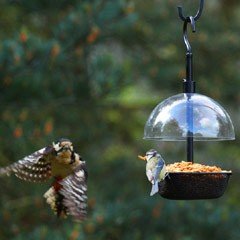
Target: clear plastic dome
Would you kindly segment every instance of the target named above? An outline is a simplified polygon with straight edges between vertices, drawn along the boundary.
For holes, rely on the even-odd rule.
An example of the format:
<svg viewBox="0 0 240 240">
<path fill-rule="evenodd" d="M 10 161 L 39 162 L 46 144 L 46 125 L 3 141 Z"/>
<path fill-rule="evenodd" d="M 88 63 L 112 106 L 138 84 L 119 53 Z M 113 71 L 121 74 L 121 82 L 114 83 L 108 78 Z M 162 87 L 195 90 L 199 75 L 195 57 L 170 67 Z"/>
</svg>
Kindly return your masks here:
<svg viewBox="0 0 240 240">
<path fill-rule="evenodd" d="M 222 106 L 212 99 L 203 95 L 192 93 L 191 94 L 185 93 L 175 95 L 163 101 L 155 107 L 145 125 L 144 132 L 144 139 L 170 141 L 180 141 L 192 136 L 195 141 L 226 140 L 235 140 L 235 135 L 233 125 L 231 120 L 228 114 Z"/>
</svg>

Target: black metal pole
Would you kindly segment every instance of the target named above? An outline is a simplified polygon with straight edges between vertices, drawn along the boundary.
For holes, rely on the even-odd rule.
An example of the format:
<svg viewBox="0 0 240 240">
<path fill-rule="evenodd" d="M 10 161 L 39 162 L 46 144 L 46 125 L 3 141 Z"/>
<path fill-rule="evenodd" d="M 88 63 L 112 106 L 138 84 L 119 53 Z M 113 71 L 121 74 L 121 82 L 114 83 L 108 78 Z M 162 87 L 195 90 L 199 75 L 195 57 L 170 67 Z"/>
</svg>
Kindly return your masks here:
<svg viewBox="0 0 240 240">
<path fill-rule="evenodd" d="M 193 56 L 191 46 L 188 40 L 187 31 L 187 26 L 189 22 L 191 24 L 192 32 L 196 32 L 195 22 L 199 19 L 201 15 L 203 10 L 204 0 L 199 0 L 199 8 L 196 15 L 193 17 L 194 16 L 189 16 L 185 17 L 183 14 L 183 10 L 181 6 L 178 7 L 178 12 L 180 19 L 184 22 L 183 27 L 183 37 L 185 45 L 187 49 L 186 58 L 186 79 L 183 80 L 183 92 L 187 94 L 186 118 L 188 131 L 187 132 L 187 161 L 189 162 L 193 162 L 193 112 L 193 108 L 191 100 L 191 97 L 192 93 L 195 93 L 195 83 L 193 80 Z"/>
<path fill-rule="evenodd" d="M 188 52 L 186 54 L 186 79 L 183 80 L 183 92 L 186 93 L 195 93 L 195 82 L 193 80 L 193 54 Z"/>
<path fill-rule="evenodd" d="M 193 133 L 193 110 L 190 100 L 191 102 L 191 93 L 194 93 L 195 91 L 195 83 L 193 80 L 193 54 L 189 52 L 187 52 L 186 57 L 186 79 L 183 80 L 183 92 L 186 93 L 187 93 L 187 97 L 189 102 L 187 102 L 186 116 L 187 120 L 188 127 L 187 136 L 187 161 L 190 162 L 194 162 L 194 156 Z"/>
</svg>

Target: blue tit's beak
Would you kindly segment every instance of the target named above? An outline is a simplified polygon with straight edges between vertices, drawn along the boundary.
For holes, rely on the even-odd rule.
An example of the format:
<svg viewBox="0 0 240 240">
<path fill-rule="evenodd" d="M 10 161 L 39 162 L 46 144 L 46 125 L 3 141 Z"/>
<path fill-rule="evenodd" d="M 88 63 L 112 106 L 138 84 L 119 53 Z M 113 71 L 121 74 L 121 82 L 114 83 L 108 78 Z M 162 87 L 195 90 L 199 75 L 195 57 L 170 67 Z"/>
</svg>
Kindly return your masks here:
<svg viewBox="0 0 240 240">
<path fill-rule="evenodd" d="M 147 159 L 147 157 L 145 156 L 138 155 L 138 158 L 141 160 L 146 161 Z"/>
</svg>

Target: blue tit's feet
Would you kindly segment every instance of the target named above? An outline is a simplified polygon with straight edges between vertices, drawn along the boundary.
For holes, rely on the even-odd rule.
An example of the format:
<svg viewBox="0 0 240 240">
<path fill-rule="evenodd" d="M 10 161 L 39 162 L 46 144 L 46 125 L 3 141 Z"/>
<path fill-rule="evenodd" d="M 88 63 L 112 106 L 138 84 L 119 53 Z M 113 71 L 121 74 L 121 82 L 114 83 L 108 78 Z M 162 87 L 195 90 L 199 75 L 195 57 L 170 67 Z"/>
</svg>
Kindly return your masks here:
<svg viewBox="0 0 240 240">
<path fill-rule="evenodd" d="M 165 176 L 165 179 L 167 176 L 170 180 L 171 179 L 168 171 Z"/>
</svg>

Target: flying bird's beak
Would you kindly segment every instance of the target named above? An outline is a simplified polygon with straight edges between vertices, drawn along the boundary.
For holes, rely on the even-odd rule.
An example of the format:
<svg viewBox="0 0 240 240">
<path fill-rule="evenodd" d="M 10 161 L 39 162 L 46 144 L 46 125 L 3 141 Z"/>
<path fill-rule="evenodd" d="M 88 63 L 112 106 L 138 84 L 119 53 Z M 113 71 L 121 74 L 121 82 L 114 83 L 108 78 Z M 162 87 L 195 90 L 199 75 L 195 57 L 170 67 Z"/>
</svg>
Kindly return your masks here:
<svg viewBox="0 0 240 240">
<path fill-rule="evenodd" d="M 141 160 L 147 161 L 145 160 L 147 160 L 146 156 L 137 155 L 139 156 L 137 157 Z"/>
</svg>

